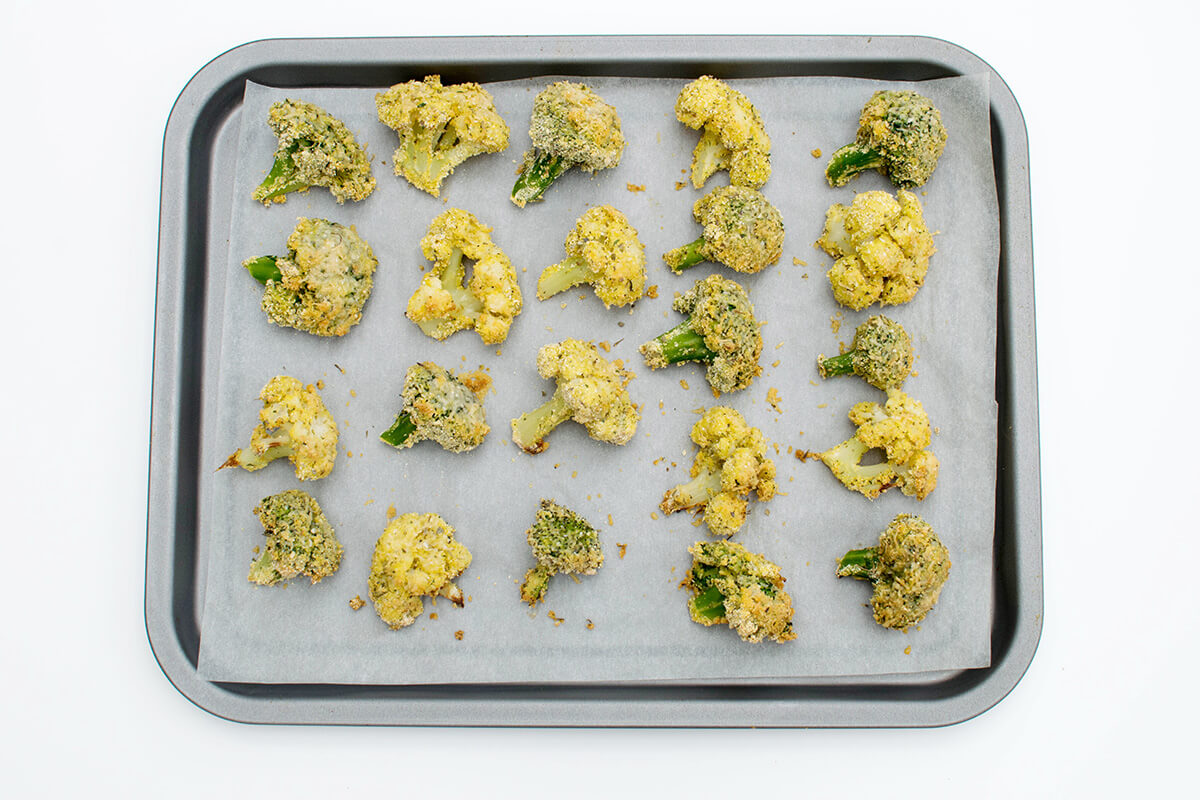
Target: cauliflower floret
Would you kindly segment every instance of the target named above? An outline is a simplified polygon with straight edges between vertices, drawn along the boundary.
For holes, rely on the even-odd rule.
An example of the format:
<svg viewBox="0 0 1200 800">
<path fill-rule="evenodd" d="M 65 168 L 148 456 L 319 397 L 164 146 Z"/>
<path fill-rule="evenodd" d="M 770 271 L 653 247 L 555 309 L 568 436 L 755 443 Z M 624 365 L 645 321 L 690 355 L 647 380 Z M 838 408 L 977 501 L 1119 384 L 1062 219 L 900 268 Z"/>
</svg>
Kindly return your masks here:
<svg viewBox="0 0 1200 800">
<path fill-rule="evenodd" d="M 336 422 L 321 400 L 314 386 L 306 385 L 291 376 L 276 376 L 265 385 L 260 394 L 263 406 L 259 413 L 260 424 L 252 430 L 250 447 L 237 450 L 220 468 L 241 467 L 249 471 L 259 470 L 275 459 L 285 456 L 293 463 L 298 480 L 313 480 L 326 477 L 332 470 L 336 459 L 338 432 Z"/>
<path fill-rule="evenodd" d="M 342 336 L 361 320 L 363 308 L 373 288 L 373 275 L 378 263 L 370 247 L 358 234 L 353 226 L 348 227 L 322 219 L 300 218 L 296 227 L 287 240 L 288 256 L 263 256 L 243 263 L 253 277 L 266 285 L 260 305 L 271 323 L 320 336 Z"/>
<path fill-rule="evenodd" d="M 678 120 L 692 129 L 704 129 L 693 154 L 691 178 L 694 188 L 701 188 L 713 173 L 721 169 L 728 169 L 731 185 L 760 188 L 770 176 L 770 140 L 758 111 L 744 95 L 723 82 L 710 76 L 703 76 L 683 87 L 674 109 Z"/>
<path fill-rule="evenodd" d="M 491 95 L 476 82 L 442 86 L 439 75 L 429 75 L 422 81 L 412 81 L 395 85 L 375 96 L 379 120 L 399 134 L 400 144 L 393 156 L 395 174 L 404 176 L 413 186 L 438 197 L 442 181 L 460 164 L 472 156 L 503 151 L 508 146 L 509 128 L 497 112 Z"/>
<path fill-rule="evenodd" d="M 748 426 L 740 413 L 728 407 L 713 407 L 707 411 L 693 427 L 691 437 L 700 449 L 690 471 L 691 481 L 667 491 L 659 507 L 666 515 L 685 509 L 703 507 L 705 522 L 712 534 L 725 537 L 733 536 L 744 524 L 750 494 L 755 492 L 760 503 L 770 500 L 777 492 L 775 464 L 766 455 L 766 441 L 760 430 Z"/>
<path fill-rule="evenodd" d="M 391 428 L 381 434 L 381 440 L 400 450 L 430 438 L 450 452 L 466 452 L 480 445 L 490 429 L 486 422 L 482 396 L 490 385 L 490 379 L 480 375 L 457 376 L 452 372 L 432 362 L 422 362 L 408 368 L 402 393 L 402 408 Z"/>
<path fill-rule="evenodd" d="M 668 252 L 663 257 L 670 268 L 677 273 L 704 261 L 719 262 L 741 273 L 755 273 L 778 261 L 782 253 L 784 229 L 781 213 L 758 190 L 737 186 L 727 186 L 718 188 L 696 201 L 693 210 L 695 218 L 704 228 L 702 236 L 693 242 Z"/>
<path fill-rule="evenodd" d="M 404 513 L 392 520 L 376 543 L 368 580 L 369 595 L 380 618 L 394 630 L 410 625 L 424 612 L 423 596 L 444 596 L 460 608 L 464 603 L 463 593 L 453 582 L 471 563 L 472 558 L 468 549 L 454 538 L 454 529 L 437 514 Z"/>
<path fill-rule="evenodd" d="M 594 575 L 604 561 L 598 531 L 581 516 L 550 500 L 542 499 L 534 523 L 525 533 L 538 565 L 529 570 L 521 587 L 521 598 L 532 606 L 543 600 L 551 577 L 557 573 Z"/>
<path fill-rule="evenodd" d="M 929 99 L 913 91 L 876 91 L 861 111 L 856 141 L 836 150 L 825 172 L 830 186 L 842 186 L 863 171 L 876 168 L 897 187 L 910 188 L 924 184 L 934 171 L 947 140 L 947 133 L 942 123 L 940 114 Z"/>
<path fill-rule="evenodd" d="M 305 574 L 314 585 L 338 570 L 343 552 L 343 547 L 315 498 L 305 492 L 292 489 L 265 498 L 254 510 L 263 527 L 267 542 L 260 555 L 251 565 L 248 580 L 260 585 L 272 586 Z"/>
<path fill-rule="evenodd" d="M 927 450 L 931 440 L 929 421 L 921 403 L 897 389 L 887 389 L 888 398 L 884 406 L 871 402 L 860 402 L 850 409 L 849 418 L 858 427 L 854 437 L 821 454 L 820 458 L 846 487 L 872 499 L 893 486 L 899 486 L 904 494 L 923 500 L 936 486 L 939 463 L 933 453 Z M 887 461 L 877 464 L 864 466 L 859 463 L 866 452 L 876 448 L 884 450 Z"/>
<path fill-rule="evenodd" d="M 696 542 L 689 550 L 694 560 L 683 585 L 694 594 L 689 601 L 689 612 L 693 621 L 706 626 L 728 623 L 744 641 L 759 642 L 766 638 L 781 643 L 795 638 L 792 622 L 793 612 L 791 597 L 782 589 L 785 581 L 778 567 L 760 554 L 752 553 L 736 542 Z"/>
<path fill-rule="evenodd" d="M 854 310 L 860 310 L 876 302 L 886 305 L 897 305 L 910 301 L 923 283 L 931 255 L 936 251 L 931 234 L 926 226 L 920 202 L 913 193 L 899 189 L 896 199 L 883 190 L 858 193 L 849 208 L 837 203 L 828 210 L 824 234 L 816 243 L 837 260 L 828 273 L 835 300 Z"/>
<path fill-rule="evenodd" d="M 619 210 L 610 205 L 602 205 L 590 209 L 581 216 L 565 241 L 566 259 L 545 269 L 537 282 L 537 298 L 544 300 L 570 288 L 586 283 L 591 284 L 596 294 L 607 307 L 632 304 L 643 295 L 646 279 L 644 247 L 638 237 L 638 233 Z"/>
<path fill-rule="evenodd" d="M 346 125 L 318 106 L 305 102 L 288 99 L 272 105 L 268 113 L 268 125 L 278 138 L 274 164 L 263 183 L 253 191 L 253 197 L 267 205 L 286 202 L 286 194 L 295 191 L 305 191 L 312 186 L 328 187 L 339 205 L 347 199 L 361 201 L 372 193 L 377 184 L 370 171 L 370 158 L 363 147 L 358 144 Z"/>
<path fill-rule="evenodd" d="M 930 525 L 918 516 L 899 514 L 880 536 L 878 546 L 849 552 L 838 562 L 837 576 L 871 581 L 875 585 L 871 603 L 875 620 L 884 627 L 903 630 L 922 621 L 937 602 L 951 566 L 947 548 L 943 545 Z"/>
<path fill-rule="evenodd" d="M 538 408 L 512 421 L 513 441 L 528 453 L 535 454 L 546 450 L 545 436 L 559 424 L 570 419 L 582 424 L 593 439 L 623 446 L 632 439 L 640 416 L 625 387 L 634 376 L 618 362 L 611 362 L 602 357 L 593 343 L 568 338 L 561 343 L 542 346 L 537 357 L 537 371 L 543 378 L 556 380 L 557 387 L 551 399 Z"/>
<path fill-rule="evenodd" d="M 421 243 L 425 257 L 435 262 L 408 303 L 407 316 L 427 335 L 440 341 L 460 330 L 474 328 L 485 344 L 496 344 L 504 341 L 514 318 L 522 310 L 522 297 L 516 274 L 506 255 L 493 243 L 489 235 L 491 228 L 484 227 L 471 213 L 453 207 L 435 217 Z M 475 260 L 471 280 L 464 286 L 465 270 L 464 258 Z"/>
</svg>

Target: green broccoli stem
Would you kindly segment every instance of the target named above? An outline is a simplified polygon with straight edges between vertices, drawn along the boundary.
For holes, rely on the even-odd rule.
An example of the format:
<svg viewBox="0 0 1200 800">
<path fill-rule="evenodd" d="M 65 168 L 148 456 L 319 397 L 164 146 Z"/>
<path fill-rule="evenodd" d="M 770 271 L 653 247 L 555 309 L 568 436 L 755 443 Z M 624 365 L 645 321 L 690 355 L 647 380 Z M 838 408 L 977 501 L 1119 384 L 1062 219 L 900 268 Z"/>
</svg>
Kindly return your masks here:
<svg viewBox="0 0 1200 800">
<path fill-rule="evenodd" d="M 691 606 L 695 616 L 706 619 L 718 619 L 726 616 L 725 598 L 717 586 L 710 586 L 691 599 Z"/>
<path fill-rule="evenodd" d="M 533 157 L 527 160 L 513 187 L 511 198 L 516 205 L 523 208 L 527 203 L 539 200 L 546 189 L 568 169 L 569 165 L 562 157 L 534 151 Z"/>
<path fill-rule="evenodd" d="M 819 362 L 819 370 L 822 378 L 831 377 L 854 373 L 853 359 L 854 351 L 849 351 L 838 356 L 825 359 Z"/>
<path fill-rule="evenodd" d="M 520 589 L 522 599 L 530 605 L 535 605 L 543 599 L 548 589 L 549 580 L 556 573 L 553 568 L 544 564 L 539 565 L 527 571 L 524 582 Z"/>
<path fill-rule="evenodd" d="M 706 242 L 705 238 L 701 236 L 693 242 L 665 253 L 663 259 L 676 274 L 697 264 L 704 262 L 708 259 L 703 252 L 703 248 Z"/>
<path fill-rule="evenodd" d="M 391 446 L 399 448 L 403 446 L 405 442 L 416 430 L 416 425 L 411 416 L 406 412 L 401 412 L 391 427 L 380 435 L 380 439 Z"/>
<path fill-rule="evenodd" d="M 826 169 L 827 180 L 831 185 L 836 187 L 844 185 L 862 171 L 879 168 L 883 163 L 883 155 L 878 151 L 857 143 L 851 143 L 835 151 Z"/>
<path fill-rule="evenodd" d="M 544 270 L 538 280 L 537 287 L 537 296 L 539 300 L 544 300 L 559 293 L 588 282 L 592 277 L 591 271 L 583 258 L 576 256 L 571 256 L 563 261 L 548 267 Z"/>
<path fill-rule="evenodd" d="M 282 274 L 277 265 L 277 256 L 262 256 L 244 263 L 251 276 L 259 282 L 265 285 L 270 279 L 279 282 L 282 278 Z"/>
<path fill-rule="evenodd" d="M 294 177 L 296 171 L 294 156 L 298 149 L 311 147 L 312 143 L 308 140 L 298 139 L 277 155 L 271 169 L 262 183 L 256 189 L 253 195 L 255 199 L 265 202 L 291 192 L 307 188 L 307 183 Z"/>
<path fill-rule="evenodd" d="M 872 574 L 876 567 L 878 559 L 878 552 L 876 547 L 852 550 L 845 554 L 839 561 L 837 572 L 838 577 L 850 577 L 863 580 L 872 580 Z"/>
<path fill-rule="evenodd" d="M 572 417 L 572 410 L 560 392 L 556 391 L 546 403 L 512 421 L 513 441 L 527 452 L 534 454 L 542 452 L 546 447 L 544 438 L 558 425 Z"/>
<path fill-rule="evenodd" d="M 702 335 L 695 331 L 690 319 L 652 340 L 665 365 L 691 361 L 709 362 L 716 358 L 716 354 L 706 345 Z"/>
</svg>

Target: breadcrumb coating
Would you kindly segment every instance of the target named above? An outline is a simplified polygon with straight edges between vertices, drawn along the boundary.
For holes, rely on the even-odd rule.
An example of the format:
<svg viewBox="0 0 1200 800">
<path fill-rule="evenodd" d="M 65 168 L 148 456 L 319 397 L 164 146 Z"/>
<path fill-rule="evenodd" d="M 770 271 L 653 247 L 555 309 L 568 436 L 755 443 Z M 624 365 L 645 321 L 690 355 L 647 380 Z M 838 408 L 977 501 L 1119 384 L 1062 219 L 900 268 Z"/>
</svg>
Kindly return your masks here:
<svg viewBox="0 0 1200 800">
<path fill-rule="evenodd" d="M 463 593 L 453 582 L 471 563 L 471 555 L 467 548 L 454 538 L 454 529 L 439 515 L 432 513 L 404 513 L 392 520 L 376 543 L 368 581 L 368 592 L 379 616 L 393 631 L 411 625 L 424 611 L 424 596 L 445 596 L 460 607 L 463 603 Z"/>
</svg>

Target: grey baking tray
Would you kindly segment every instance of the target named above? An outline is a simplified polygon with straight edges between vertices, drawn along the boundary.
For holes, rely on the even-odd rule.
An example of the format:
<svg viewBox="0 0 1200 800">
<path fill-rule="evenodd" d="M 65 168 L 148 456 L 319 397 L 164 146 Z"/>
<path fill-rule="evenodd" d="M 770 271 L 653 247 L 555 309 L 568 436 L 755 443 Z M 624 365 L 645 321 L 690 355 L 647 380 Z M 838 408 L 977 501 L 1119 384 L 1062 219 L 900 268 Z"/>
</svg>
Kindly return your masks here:
<svg viewBox="0 0 1200 800">
<path fill-rule="evenodd" d="M 246 722 L 363 724 L 464 725 L 792 726 L 797 727 L 922 726 L 948 724 L 976 716 L 1002 699 L 1019 681 L 1037 649 L 1042 613 L 1040 488 L 1030 206 L 1026 130 L 1016 101 L 999 76 L 974 54 L 940 40 L 906 37 L 646 37 L 276 40 L 251 43 L 223 54 L 203 68 L 184 88 L 168 120 L 164 141 L 153 387 L 145 613 L 150 644 L 166 676 L 184 696 L 215 715 Z M 206 538 L 198 529 L 201 477 L 209 468 L 201 457 L 207 393 L 214 391 L 219 368 L 213 327 L 219 323 L 240 105 L 246 80 L 277 86 L 380 87 L 438 72 L 446 82 L 507 80 L 550 74 L 691 78 L 707 73 L 726 78 L 829 75 L 891 80 L 918 80 L 984 73 L 991 75 L 991 134 L 1000 216 L 1000 251 L 996 392 L 999 420 L 991 666 L 983 669 L 891 676 L 744 681 L 554 684 L 361 685 L 216 683 L 199 677 L 197 665 L 207 554 Z"/>
</svg>

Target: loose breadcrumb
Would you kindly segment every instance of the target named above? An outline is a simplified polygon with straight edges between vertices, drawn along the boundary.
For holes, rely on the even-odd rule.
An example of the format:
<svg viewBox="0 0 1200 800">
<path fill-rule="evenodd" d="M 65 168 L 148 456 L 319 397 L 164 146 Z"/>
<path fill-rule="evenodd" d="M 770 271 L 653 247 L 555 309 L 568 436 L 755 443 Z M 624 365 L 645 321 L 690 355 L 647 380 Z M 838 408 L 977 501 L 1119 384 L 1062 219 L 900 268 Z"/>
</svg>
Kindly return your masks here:
<svg viewBox="0 0 1200 800">
<path fill-rule="evenodd" d="M 390 504 L 388 508 L 386 514 L 386 518 L 389 520 L 393 519 L 397 516 L 397 512 L 394 504 Z"/>
<path fill-rule="evenodd" d="M 548 611 L 548 617 L 554 620 L 555 627 L 557 627 L 567 620 L 557 616 L 553 610 Z"/>
<path fill-rule="evenodd" d="M 909 645 L 905 647 L 904 651 L 903 651 L 905 655 L 911 655 L 911 645 Z"/>
<path fill-rule="evenodd" d="M 611 514 L 608 514 L 607 518 L 607 522 L 609 526 L 613 526 L 614 525 L 613 518 Z"/>
<path fill-rule="evenodd" d="M 652 299 L 658 298 L 658 285 L 652 285 L 647 288 L 646 292 L 646 296 Z"/>
<path fill-rule="evenodd" d="M 781 398 L 777 388 L 773 387 L 769 387 L 766 397 L 767 401 L 777 413 L 782 413 L 782 409 L 780 403 Z"/>
<path fill-rule="evenodd" d="M 626 186 L 627 191 L 632 192 L 644 192 L 647 188 L 643 185 L 635 184 L 631 183 L 627 183 Z"/>
<path fill-rule="evenodd" d="M 780 367 L 779 366 L 781 362 L 781 361 L 777 359 L 773 362 L 771 366 L 774 368 Z"/>
<path fill-rule="evenodd" d="M 797 257 L 793 257 L 792 262 L 794 266 L 807 266 L 807 263 Z"/>
<path fill-rule="evenodd" d="M 657 520 L 658 516 L 657 512 L 651 512 L 650 516 L 651 516 L 652 519 Z"/>
<path fill-rule="evenodd" d="M 843 313 L 839 312 L 830 317 L 831 331 L 836 335 L 839 331 L 844 318 Z"/>
<path fill-rule="evenodd" d="M 609 342 L 605 341 L 597 342 L 597 346 L 603 351 L 607 353 L 611 351 L 611 346 Z"/>
<path fill-rule="evenodd" d="M 430 620 L 435 620 L 438 618 L 438 614 L 435 612 L 431 612 L 429 616 Z"/>
<path fill-rule="evenodd" d="M 594 625 L 591 619 L 587 619 L 586 623 L 586 627 L 589 631 L 590 630 L 594 629 Z"/>
<path fill-rule="evenodd" d="M 454 634 L 455 639 L 462 642 L 464 635 L 464 630 L 457 630 Z"/>
<path fill-rule="evenodd" d="M 623 559 L 625 556 L 628 543 L 621 543 L 617 543 L 619 559 Z"/>
<path fill-rule="evenodd" d="M 816 148 L 810 151 L 812 156 L 816 159 L 820 159 L 822 155 L 822 151 L 820 148 Z"/>
<path fill-rule="evenodd" d="M 682 190 L 688 183 L 681 181 L 677 181 L 674 185 L 676 191 Z"/>
<path fill-rule="evenodd" d="M 687 381 L 683 379 L 681 379 L 679 383 L 684 390 L 688 390 L 689 389 L 689 385 Z"/>
<path fill-rule="evenodd" d="M 365 601 L 358 594 L 354 598 L 349 601 L 349 606 L 352 610 L 356 611 L 361 609 L 365 605 Z"/>
</svg>

